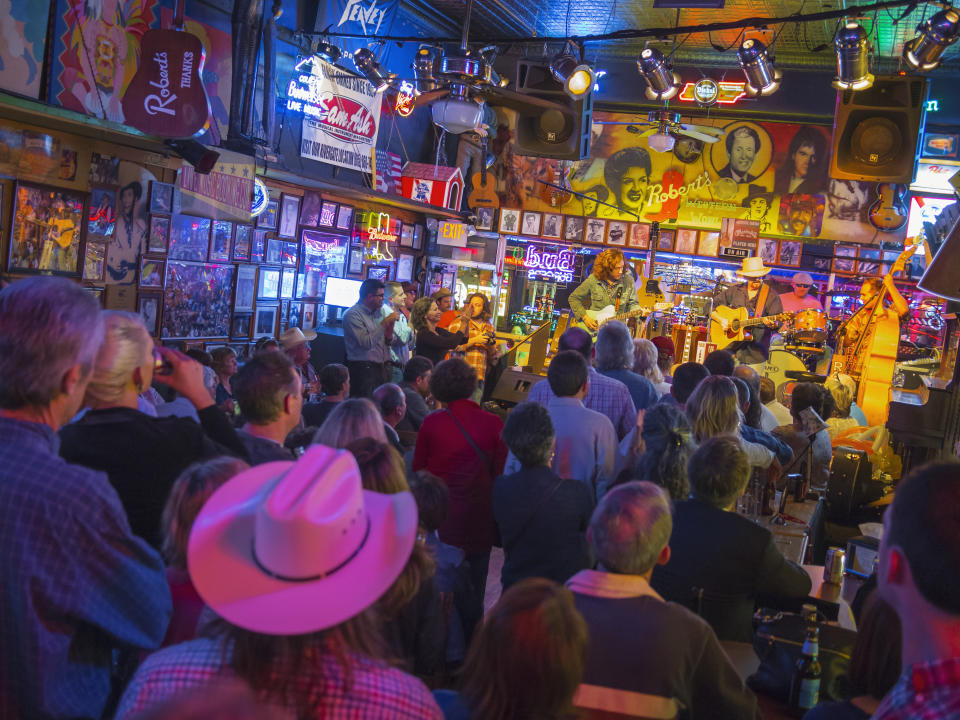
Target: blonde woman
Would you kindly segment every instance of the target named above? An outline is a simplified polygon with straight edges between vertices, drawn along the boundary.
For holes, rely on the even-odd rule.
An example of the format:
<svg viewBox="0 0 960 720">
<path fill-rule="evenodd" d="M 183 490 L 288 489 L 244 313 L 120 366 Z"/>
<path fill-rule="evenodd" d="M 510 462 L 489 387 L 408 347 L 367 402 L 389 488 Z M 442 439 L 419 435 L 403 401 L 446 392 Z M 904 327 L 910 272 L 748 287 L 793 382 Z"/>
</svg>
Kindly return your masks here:
<svg viewBox="0 0 960 720">
<path fill-rule="evenodd" d="M 670 393 L 670 384 L 665 381 L 663 373 L 659 365 L 659 351 L 657 347 L 652 341 L 642 338 L 633 340 L 634 350 L 634 357 L 633 372 L 645 377 L 651 382 L 660 396 Z"/>
<path fill-rule="evenodd" d="M 355 398 L 342 401 L 331 411 L 314 436 L 313 443 L 335 448 L 342 449 L 356 440 L 371 438 L 379 442 L 387 443 L 383 419 L 371 401 L 364 398 Z"/>
<path fill-rule="evenodd" d="M 127 312 L 103 311 L 105 334 L 94 362 L 91 381 L 86 391 L 85 404 L 91 409 L 78 421 L 60 429 L 60 454 L 65 460 L 105 472 L 124 505 L 132 531 L 159 549 L 162 510 L 175 480 L 193 462 L 227 454 L 246 459 L 246 451 L 226 417 L 216 406 L 204 383 L 203 366 L 182 354 L 166 348 L 156 348 L 139 316 Z M 201 424 L 180 417 L 152 417 L 138 410 L 138 397 L 155 380 L 167 384 L 189 400 L 196 409 Z M 164 366 L 155 374 L 157 365 Z"/>
</svg>

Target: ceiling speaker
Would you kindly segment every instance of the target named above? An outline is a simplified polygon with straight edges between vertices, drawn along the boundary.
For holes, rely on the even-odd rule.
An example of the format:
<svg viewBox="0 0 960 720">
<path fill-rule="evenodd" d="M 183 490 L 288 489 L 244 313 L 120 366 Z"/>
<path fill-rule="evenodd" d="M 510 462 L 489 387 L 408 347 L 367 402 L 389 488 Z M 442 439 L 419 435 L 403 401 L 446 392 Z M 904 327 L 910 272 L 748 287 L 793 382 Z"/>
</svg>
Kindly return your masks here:
<svg viewBox="0 0 960 720">
<path fill-rule="evenodd" d="M 593 92 L 574 100 L 565 92 L 563 84 L 557 81 L 550 72 L 549 61 L 521 58 L 517 65 L 517 93 L 535 96 L 570 108 L 571 113 L 564 113 L 557 110 L 544 110 L 532 105 L 527 110 L 518 110 L 514 149 L 517 154 L 569 160 L 578 160 L 589 157 L 592 121 Z"/>
<path fill-rule="evenodd" d="M 941 246 L 918 284 L 918 288 L 935 295 L 951 300 L 960 301 L 960 218 L 954 224 L 952 229 Z"/>
</svg>

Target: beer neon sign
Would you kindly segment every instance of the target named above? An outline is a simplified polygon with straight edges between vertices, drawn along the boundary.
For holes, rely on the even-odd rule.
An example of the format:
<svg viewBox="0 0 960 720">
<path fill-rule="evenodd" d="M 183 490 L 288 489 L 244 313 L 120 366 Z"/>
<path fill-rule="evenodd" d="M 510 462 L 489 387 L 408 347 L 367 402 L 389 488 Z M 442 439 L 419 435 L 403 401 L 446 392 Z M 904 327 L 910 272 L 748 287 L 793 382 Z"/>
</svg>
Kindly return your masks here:
<svg viewBox="0 0 960 720">
<path fill-rule="evenodd" d="M 528 245 L 523 258 L 523 265 L 530 279 L 541 278 L 549 279 L 558 282 L 572 282 L 574 278 L 575 264 L 575 254 L 569 250 L 563 249 L 556 252 L 551 252 L 544 249 L 539 250 L 533 245 Z"/>
<path fill-rule="evenodd" d="M 392 231 L 391 219 L 389 213 L 371 212 L 367 212 L 367 227 L 366 232 L 368 240 L 380 242 L 396 242 L 400 236 Z"/>
<path fill-rule="evenodd" d="M 400 86 L 395 105 L 395 112 L 402 117 L 407 117 L 411 115 L 414 109 L 415 92 L 412 84 L 407 81 L 403 81 Z"/>
<path fill-rule="evenodd" d="M 677 99 L 688 102 L 695 102 L 703 104 L 711 104 L 715 103 L 730 105 L 737 103 L 740 99 L 746 96 L 745 82 L 720 81 L 715 83 L 717 87 L 715 100 L 710 102 L 708 84 L 701 81 L 696 82 L 687 82 L 679 94 Z"/>
</svg>

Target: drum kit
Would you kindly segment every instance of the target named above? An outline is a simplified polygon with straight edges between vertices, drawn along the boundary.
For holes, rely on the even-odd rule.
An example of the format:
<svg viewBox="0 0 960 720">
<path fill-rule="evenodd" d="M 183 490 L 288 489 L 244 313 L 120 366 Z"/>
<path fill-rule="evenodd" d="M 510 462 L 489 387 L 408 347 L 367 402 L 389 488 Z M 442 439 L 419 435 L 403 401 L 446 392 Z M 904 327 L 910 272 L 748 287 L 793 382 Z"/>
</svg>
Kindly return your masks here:
<svg viewBox="0 0 960 720">
<path fill-rule="evenodd" d="M 829 332 L 828 317 L 821 309 L 809 308 L 797 312 L 783 334 L 783 344 L 771 346 L 769 357 L 762 372 L 773 381 L 777 389 L 777 397 L 780 402 L 788 406 L 794 384 L 812 379 L 816 376 L 824 376 L 828 375 L 833 353 L 827 342 Z"/>
</svg>

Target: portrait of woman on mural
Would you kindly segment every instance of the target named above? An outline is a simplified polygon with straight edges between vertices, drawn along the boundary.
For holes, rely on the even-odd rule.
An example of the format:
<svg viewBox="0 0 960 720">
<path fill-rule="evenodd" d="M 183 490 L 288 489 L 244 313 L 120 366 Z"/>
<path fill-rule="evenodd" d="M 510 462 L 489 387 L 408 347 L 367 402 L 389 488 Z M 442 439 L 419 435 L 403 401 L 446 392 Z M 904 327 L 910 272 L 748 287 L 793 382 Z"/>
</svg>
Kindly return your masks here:
<svg viewBox="0 0 960 720">
<path fill-rule="evenodd" d="M 820 129 L 805 125 L 800 127 L 794 135 L 789 144 L 786 157 L 782 165 L 776 170 L 774 178 L 774 194 L 814 194 L 823 192 L 826 188 L 829 160 L 826 137 Z"/>
<path fill-rule="evenodd" d="M 651 156 L 645 148 L 629 147 L 612 154 L 605 164 L 604 173 L 605 184 L 612 194 L 611 203 L 617 207 L 601 206 L 598 213 L 599 217 L 607 217 L 617 219 L 639 219 L 642 215 L 647 199 L 647 192 L 652 172 Z"/>
</svg>

